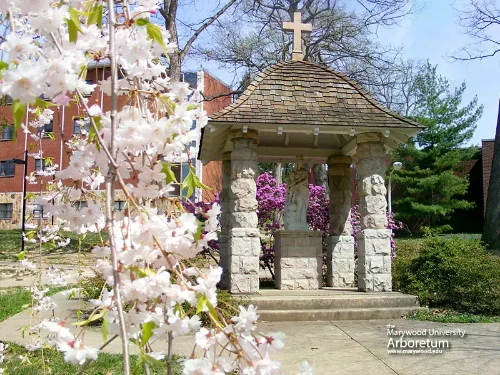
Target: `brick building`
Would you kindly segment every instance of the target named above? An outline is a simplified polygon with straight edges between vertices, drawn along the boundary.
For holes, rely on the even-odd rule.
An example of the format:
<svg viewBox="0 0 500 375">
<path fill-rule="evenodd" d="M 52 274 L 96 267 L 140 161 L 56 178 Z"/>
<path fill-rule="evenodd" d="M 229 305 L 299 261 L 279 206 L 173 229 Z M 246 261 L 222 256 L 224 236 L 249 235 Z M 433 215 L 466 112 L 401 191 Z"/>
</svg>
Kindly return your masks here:
<svg viewBox="0 0 500 375">
<path fill-rule="evenodd" d="M 22 195 L 23 187 L 24 165 L 13 163 L 12 159 L 23 159 L 26 148 L 31 153 L 36 142 L 30 137 L 26 137 L 22 129 L 18 130 L 15 138 L 13 132 L 13 121 L 11 104 L 0 105 L 0 229 L 21 228 Z M 83 129 L 89 130 L 90 123 L 86 121 L 84 112 L 79 105 L 73 104 L 68 107 L 50 107 L 54 112 L 52 123 L 46 125 L 44 130 L 47 135 L 41 139 L 44 160 L 29 157 L 27 163 L 27 175 L 32 174 L 43 168 L 49 158 L 51 163 L 64 167 L 68 165 L 69 157 L 64 144 Z M 185 73 L 182 78 L 193 87 L 201 91 L 205 97 L 212 97 L 229 92 L 228 87 L 220 81 L 204 71 Z M 201 95 L 199 99 L 208 114 L 223 108 L 231 103 L 231 96 L 227 95 L 204 101 Z M 90 67 L 87 76 L 88 83 L 95 83 L 99 80 L 106 79 L 109 74 L 109 68 L 104 64 Z M 111 110 L 110 98 L 97 89 L 88 98 L 90 105 L 103 103 L 103 111 Z M 37 218 L 40 213 L 36 206 L 27 204 L 26 216 Z M 179 165 L 174 168 L 180 182 L 187 172 L 187 165 Z M 37 193 L 44 190 L 39 184 L 27 184 L 27 192 Z M 197 176 L 203 180 L 203 171 L 211 166 L 202 168 L 200 163 L 196 162 Z M 118 105 L 123 105 L 126 97 L 121 97 Z M 180 193 L 180 185 L 175 192 Z M 124 203 L 117 200 L 116 205 Z"/>
</svg>

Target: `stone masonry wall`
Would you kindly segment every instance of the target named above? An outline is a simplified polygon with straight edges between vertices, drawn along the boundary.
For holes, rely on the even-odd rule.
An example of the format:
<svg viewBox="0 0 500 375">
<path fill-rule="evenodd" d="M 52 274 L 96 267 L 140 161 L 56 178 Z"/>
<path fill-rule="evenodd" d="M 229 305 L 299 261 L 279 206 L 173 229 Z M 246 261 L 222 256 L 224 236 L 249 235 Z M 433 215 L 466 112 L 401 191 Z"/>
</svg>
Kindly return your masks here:
<svg viewBox="0 0 500 375">
<path fill-rule="evenodd" d="M 277 231 L 275 234 L 275 285 L 277 289 L 294 290 L 298 289 L 307 290 L 313 290 L 321 288 L 322 284 L 322 236 L 321 232 L 313 231 Z"/>
<path fill-rule="evenodd" d="M 226 153 L 223 155 L 222 168 L 222 188 L 219 195 L 221 207 L 221 213 L 220 220 L 221 230 L 219 250 L 220 260 L 220 265 L 223 270 L 220 283 L 219 285 L 221 289 L 229 289 L 229 276 L 230 272 L 229 265 L 229 247 L 230 217 L 229 206 L 230 194 L 229 194 L 231 183 L 231 153 Z"/>
<path fill-rule="evenodd" d="M 350 222 L 351 190 L 351 165 L 352 161 L 351 157 L 345 156 L 337 156 L 328 158 L 328 167 L 330 195 L 330 204 L 329 208 L 330 218 L 330 236 L 327 241 L 327 285 L 333 287 L 345 287 L 352 286 L 354 282 L 355 265 L 354 258 L 354 239 L 352 236 L 352 227 Z"/>
<path fill-rule="evenodd" d="M 360 204 L 361 224 L 362 229 L 358 234 L 358 289 L 362 291 L 392 291 L 390 246 L 390 232 L 387 228 L 386 208 L 387 208 L 385 180 L 386 164 L 385 159 L 386 155 L 381 133 L 364 133 L 357 136 L 358 149 L 355 156 L 358 160 L 356 168 L 360 177 L 362 187 L 360 192 L 361 200 Z"/>
<path fill-rule="evenodd" d="M 256 186 L 255 179 L 258 168 L 256 148 L 258 143 L 258 133 L 252 129 L 244 133 L 238 130 L 233 130 L 230 136 L 233 143 L 233 150 L 231 154 L 231 183 L 229 191 L 229 209 L 230 217 L 229 224 L 230 228 L 229 235 L 229 264 L 230 272 L 229 289 L 231 293 L 257 293 L 259 288 L 259 265 L 260 243 L 257 214 Z"/>
</svg>

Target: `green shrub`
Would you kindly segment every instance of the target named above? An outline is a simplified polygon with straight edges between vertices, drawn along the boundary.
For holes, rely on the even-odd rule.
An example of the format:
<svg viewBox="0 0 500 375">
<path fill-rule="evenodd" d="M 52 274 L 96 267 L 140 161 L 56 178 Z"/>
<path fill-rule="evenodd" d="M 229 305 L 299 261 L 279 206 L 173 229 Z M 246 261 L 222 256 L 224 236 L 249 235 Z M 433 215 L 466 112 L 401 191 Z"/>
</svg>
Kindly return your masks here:
<svg viewBox="0 0 500 375">
<path fill-rule="evenodd" d="M 103 278 L 101 274 L 94 270 L 94 275 L 81 277 L 78 281 L 78 286 L 84 299 L 94 299 L 98 300 L 101 299 L 101 293 L 103 289 L 105 284 L 105 280 Z"/>
<path fill-rule="evenodd" d="M 216 309 L 220 317 L 222 317 L 226 322 L 230 322 L 231 317 L 238 316 L 239 312 L 239 305 L 246 307 L 249 305 L 249 299 L 241 296 L 235 296 L 231 295 L 228 291 L 224 290 L 217 289 L 217 305 Z M 215 328 L 212 323 L 207 312 L 202 312 L 198 314 L 204 327 L 211 327 Z M 189 316 L 193 316 L 196 312 L 196 308 L 191 306 L 187 302 L 182 305 L 184 310 Z"/>
<path fill-rule="evenodd" d="M 417 241 L 406 240 L 398 242 L 398 255 L 393 264 L 393 281 L 395 290 L 411 294 L 417 295 L 423 305 L 440 308 L 447 307 L 460 312 L 490 314 L 500 314 L 500 258 L 490 255 L 479 239 L 453 237 L 449 238 L 439 237 L 428 237 Z"/>
</svg>

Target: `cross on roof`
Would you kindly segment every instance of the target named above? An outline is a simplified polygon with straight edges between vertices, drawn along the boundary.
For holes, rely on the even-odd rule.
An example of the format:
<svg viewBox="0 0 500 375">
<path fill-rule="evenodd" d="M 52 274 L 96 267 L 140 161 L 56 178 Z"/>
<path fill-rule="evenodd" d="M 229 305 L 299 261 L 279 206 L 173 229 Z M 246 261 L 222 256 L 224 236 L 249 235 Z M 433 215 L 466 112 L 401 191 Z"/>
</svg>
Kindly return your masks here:
<svg viewBox="0 0 500 375">
<path fill-rule="evenodd" d="M 283 31 L 293 31 L 293 45 L 292 60 L 303 60 L 302 43 L 301 44 L 302 36 L 302 32 L 312 32 L 312 24 L 301 24 L 301 12 L 295 12 L 293 18 L 293 22 L 283 22 Z"/>
</svg>

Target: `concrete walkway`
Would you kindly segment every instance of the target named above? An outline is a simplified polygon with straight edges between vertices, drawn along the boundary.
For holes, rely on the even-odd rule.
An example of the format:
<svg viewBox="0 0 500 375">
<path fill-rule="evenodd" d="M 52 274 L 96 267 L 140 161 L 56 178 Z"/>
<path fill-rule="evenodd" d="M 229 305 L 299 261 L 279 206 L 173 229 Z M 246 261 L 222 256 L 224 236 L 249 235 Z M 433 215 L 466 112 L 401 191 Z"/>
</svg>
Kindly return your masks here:
<svg viewBox="0 0 500 375">
<path fill-rule="evenodd" d="M 384 375 L 419 375 L 423 374 L 444 375 L 489 375 L 500 374 L 500 324 L 445 324 L 394 319 L 390 320 L 308 322 L 263 322 L 258 325 L 258 330 L 263 333 L 280 331 L 286 333 L 285 349 L 273 357 L 282 362 L 282 373 L 291 375 L 296 374 L 299 362 L 306 360 L 315 368 L 317 375 L 353 374 Z M 387 348 L 389 337 L 387 331 L 387 324 L 392 324 L 395 330 L 431 330 L 450 331 L 465 330 L 465 337 L 423 337 L 433 339 L 448 340 L 451 344 L 449 349 L 444 349 L 442 354 L 389 354 Z M 30 315 L 25 311 L 9 319 L 0 323 L 0 341 L 13 341 L 19 343 L 27 343 L 27 339 L 23 339 L 18 328 L 29 323 Z M 193 347 L 193 337 L 182 337 L 176 339 L 174 343 L 175 352 L 180 355 L 189 356 Z M 70 315 L 70 309 L 76 308 L 75 301 L 68 301 L 59 294 L 54 297 L 59 305 L 56 316 L 63 317 Z M 85 335 L 85 341 L 89 346 L 98 347 L 102 344 L 101 332 L 88 330 Z M 107 347 L 106 351 L 118 353 L 120 349 L 120 340 L 116 340 Z M 165 350 L 164 343 L 155 343 L 154 350 Z M 46 317 L 52 315 L 45 312 Z M 392 336 L 395 340 L 400 337 Z"/>
</svg>

